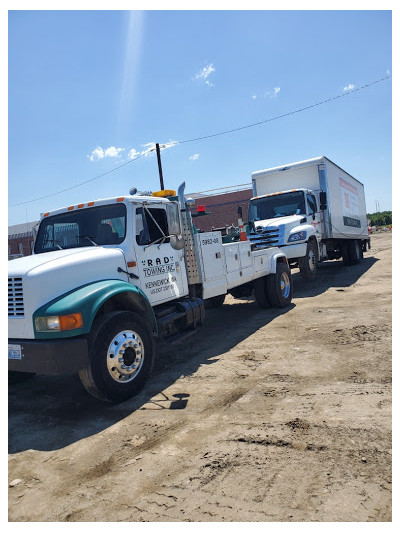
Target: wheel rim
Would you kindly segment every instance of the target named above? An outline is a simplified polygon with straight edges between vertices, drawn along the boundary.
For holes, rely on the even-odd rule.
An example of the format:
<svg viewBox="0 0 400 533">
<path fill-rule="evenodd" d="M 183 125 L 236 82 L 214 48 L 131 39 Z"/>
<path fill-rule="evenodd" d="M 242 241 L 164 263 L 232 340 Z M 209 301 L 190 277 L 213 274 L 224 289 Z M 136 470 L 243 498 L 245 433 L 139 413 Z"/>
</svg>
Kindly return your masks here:
<svg viewBox="0 0 400 533">
<path fill-rule="evenodd" d="M 285 272 L 283 272 L 280 279 L 280 286 L 281 292 L 284 298 L 288 297 L 290 293 L 290 280 L 288 274 Z"/>
<path fill-rule="evenodd" d="M 315 269 L 315 255 L 312 249 L 308 251 L 308 262 L 310 271 L 316 270 Z"/>
<path fill-rule="evenodd" d="M 120 383 L 127 383 L 133 380 L 139 374 L 144 358 L 144 346 L 141 338 L 134 330 L 123 330 L 116 335 L 112 340 L 107 351 L 107 366 L 110 376 L 116 381 Z"/>
</svg>

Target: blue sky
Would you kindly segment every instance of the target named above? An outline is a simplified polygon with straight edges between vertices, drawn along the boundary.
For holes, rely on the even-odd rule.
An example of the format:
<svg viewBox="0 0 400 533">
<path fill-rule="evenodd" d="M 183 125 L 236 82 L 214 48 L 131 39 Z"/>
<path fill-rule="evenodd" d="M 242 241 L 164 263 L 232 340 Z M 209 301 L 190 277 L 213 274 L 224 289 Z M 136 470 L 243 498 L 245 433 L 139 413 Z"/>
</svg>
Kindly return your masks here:
<svg viewBox="0 0 400 533">
<path fill-rule="evenodd" d="M 75 186 L 130 161 L 127 165 L 103 177 L 49 198 L 9 208 L 9 225 L 36 220 L 42 211 L 99 198 L 127 194 L 130 188 L 159 190 L 157 162 L 153 152 L 143 155 L 154 142 L 171 143 L 232 129 L 283 114 L 341 94 L 392 73 L 391 11 L 9 11 L 9 206 L 31 200 Z M 310 110 L 255 127 L 205 140 L 174 145 L 162 151 L 165 188 L 176 188 L 185 179 L 187 193 L 250 182 L 253 171 L 324 154 L 365 184 L 367 211 L 374 212 L 377 200 L 382 210 L 391 209 L 392 79 Z"/>
</svg>

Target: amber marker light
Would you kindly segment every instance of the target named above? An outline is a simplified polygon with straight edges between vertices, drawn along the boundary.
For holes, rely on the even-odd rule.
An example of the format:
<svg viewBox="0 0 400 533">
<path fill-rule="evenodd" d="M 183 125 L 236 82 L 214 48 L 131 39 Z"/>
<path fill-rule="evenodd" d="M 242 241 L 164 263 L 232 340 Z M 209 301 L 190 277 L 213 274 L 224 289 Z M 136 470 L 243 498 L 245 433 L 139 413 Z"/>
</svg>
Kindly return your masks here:
<svg viewBox="0 0 400 533">
<path fill-rule="evenodd" d="M 68 209 L 70 211 L 74 209 L 74 206 L 69 206 Z"/>
<path fill-rule="evenodd" d="M 93 200 L 92 202 L 88 202 L 87 206 L 88 204 L 88 207 L 95 205 L 94 204 Z"/>
<path fill-rule="evenodd" d="M 122 202 L 124 199 L 124 197 L 120 197 L 119 199 L 118 197 L 116 201 L 118 202 Z"/>
<path fill-rule="evenodd" d="M 61 331 L 77 329 L 83 327 L 83 321 L 82 314 L 80 313 L 76 313 L 72 314 L 60 316 L 59 315 L 59 319 L 60 329 Z"/>
<path fill-rule="evenodd" d="M 79 208 L 83 208 L 84 206 L 84 204 L 78 204 L 77 208 L 78 207 Z"/>
</svg>

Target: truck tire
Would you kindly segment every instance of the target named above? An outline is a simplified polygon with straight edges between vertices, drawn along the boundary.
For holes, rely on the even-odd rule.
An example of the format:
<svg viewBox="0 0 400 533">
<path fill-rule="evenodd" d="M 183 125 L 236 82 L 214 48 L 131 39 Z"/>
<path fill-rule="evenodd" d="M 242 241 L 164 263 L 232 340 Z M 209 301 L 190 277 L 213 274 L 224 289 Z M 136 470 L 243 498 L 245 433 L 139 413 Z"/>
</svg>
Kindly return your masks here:
<svg viewBox="0 0 400 533">
<path fill-rule="evenodd" d="M 220 308 L 223 306 L 225 299 L 226 294 L 223 294 L 204 300 L 205 304 L 206 309 L 214 308 L 215 309 Z"/>
<path fill-rule="evenodd" d="M 351 265 L 355 265 L 359 263 L 363 257 L 363 254 L 361 245 L 361 241 L 356 239 L 353 239 L 348 242 L 349 256 L 349 260 Z"/>
<path fill-rule="evenodd" d="M 254 280 L 253 284 L 254 296 L 257 303 L 260 308 L 267 308 L 271 306 L 268 296 L 267 289 L 267 278 L 268 277 L 264 276 L 255 280 Z"/>
<path fill-rule="evenodd" d="M 93 396 L 101 400 L 116 403 L 124 401 L 132 397 L 141 389 L 152 372 L 155 356 L 153 339 L 150 328 L 143 318 L 136 313 L 127 311 L 117 311 L 105 315 L 95 326 L 89 340 L 89 366 L 79 372 L 80 379 L 86 390 Z"/>
<path fill-rule="evenodd" d="M 341 244 L 341 251 L 343 260 L 343 264 L 346 266 L 348 266 L 351 264 L 349 252 L 349 245 L 348 247 L 349 242 L 347 241 L 342 241 Z"/>
<path fill-rule="evenodd" d="M 276 273 L 267 276 L 267 293 L 271 306 L 283 308 L 289 306 L 292 299 L 293 289 L 291 273 L 290 269 L 286 263 L 281 262 L 277 263 Z"/>
<path fill-rule="evenodd" d="M 318 258 L 318 248 L 317 244 L 315 240 L 312 240 L 307 243 L 306 255 L 298 259 L 298 261 L 300 272 L 303 278 L 307 280 L 313 280 L 316 276 L 317 272 Z"/>
<path fill-rule="evenodd" d="M 12 371 L 8 371 L 8 384 L 16 384 L 30 379 L 37 375 L 35 374 L 37 373 L 22 372 Z"/>
</svg>

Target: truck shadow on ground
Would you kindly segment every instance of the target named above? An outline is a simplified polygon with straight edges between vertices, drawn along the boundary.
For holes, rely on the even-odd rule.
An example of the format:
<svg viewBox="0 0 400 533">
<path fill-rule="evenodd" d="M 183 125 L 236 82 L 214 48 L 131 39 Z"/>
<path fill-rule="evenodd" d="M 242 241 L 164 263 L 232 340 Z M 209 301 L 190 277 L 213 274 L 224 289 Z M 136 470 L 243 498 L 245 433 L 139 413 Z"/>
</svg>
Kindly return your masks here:
<svg viewBox="0 0 400 533">
<path fill-rule="evenodd" d="M 169 398 L 162 392 L 173 384 L 182 376 L 191 376 L 203 365 L 211 365 L 217 362 L 219 357 L 261 328 L 269 324 L 277 317 L 290 311 L 294 304 L 284 309 L 260 309 L 251 298 L 246 301 L 236 300 L 220 309 L 211 309 L 207 311 L 206 323 L 203 328 L 184 343 L 170 346 L 160 344 L 157 348 L 157 357 L 152 377 L 137 396 L 121 404 L 114 405 L 101 402 L 90 396 L 83 388 L 77 375 L 57 376 L 49 376 L 39 375 L 28 381 L 9 386 L 9 453 L 12 454 L 31 449 L 42 451 L 50 451 L 59 449 L 104 430 L 140 409 L 184 409 L 191 400 L 187 390 L 176 390 Z"/>
<path fill-rule="evenodd" d="M 375 257 L 365 257 L 359 264 L 350 266 L 344 266 L 342 260 L 330 261 L 325 262 L 319 265 L 316 279 L 312 281 L 304 280 L 301 275 L 298 269 L 293 269 L 292 274 L 294 291 L 293 298 L 306 298 L 318 296 L 330 289 L 335 289 L 342 292 L 356 283 L 379 259 Z"/>
</svg>

